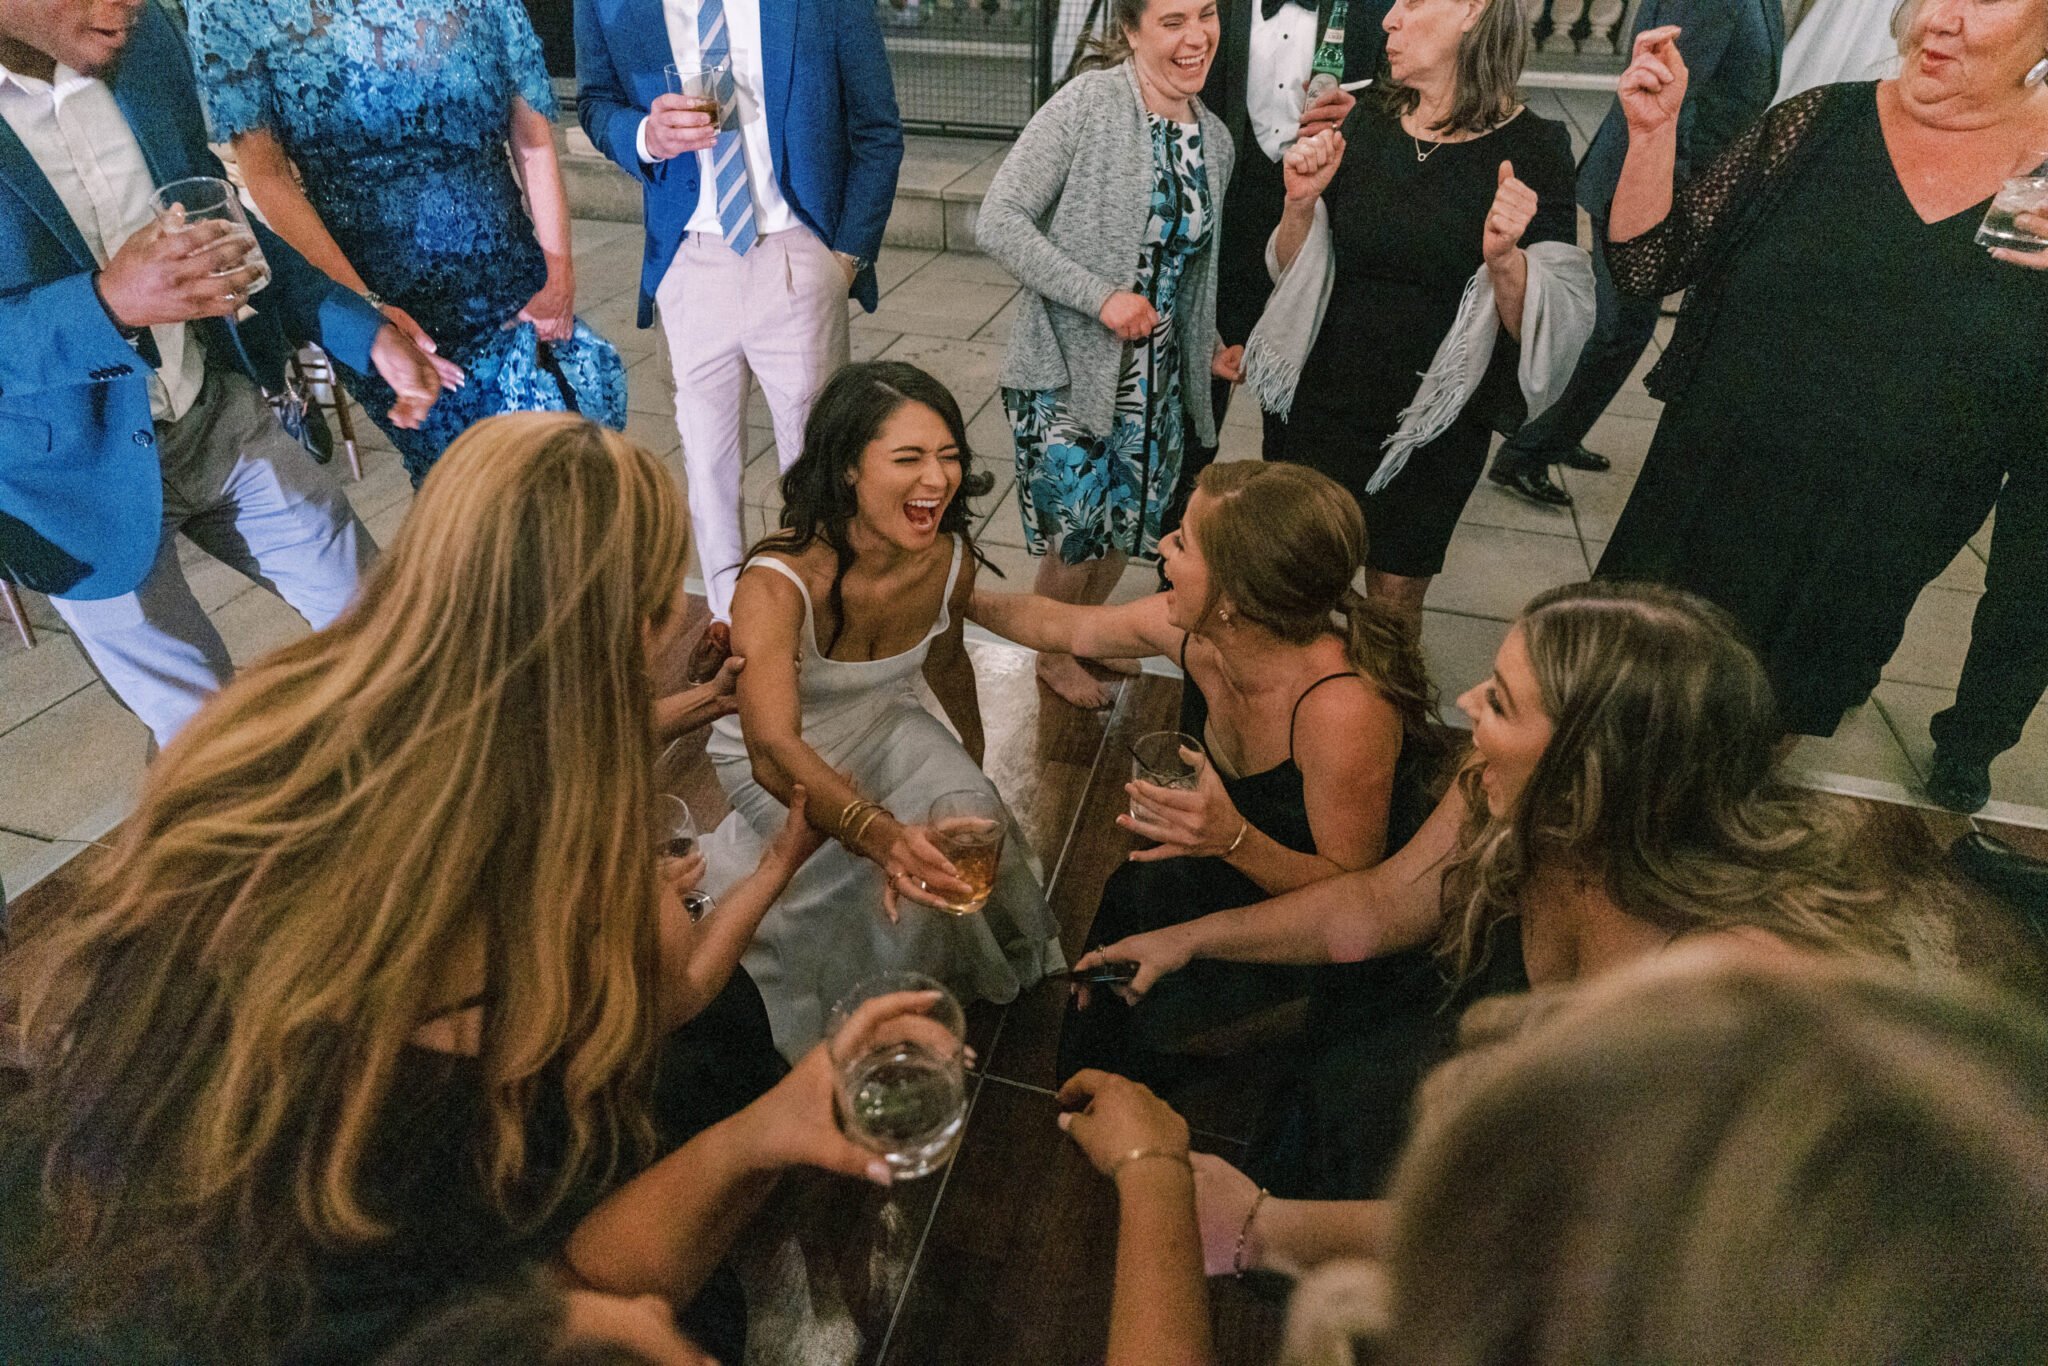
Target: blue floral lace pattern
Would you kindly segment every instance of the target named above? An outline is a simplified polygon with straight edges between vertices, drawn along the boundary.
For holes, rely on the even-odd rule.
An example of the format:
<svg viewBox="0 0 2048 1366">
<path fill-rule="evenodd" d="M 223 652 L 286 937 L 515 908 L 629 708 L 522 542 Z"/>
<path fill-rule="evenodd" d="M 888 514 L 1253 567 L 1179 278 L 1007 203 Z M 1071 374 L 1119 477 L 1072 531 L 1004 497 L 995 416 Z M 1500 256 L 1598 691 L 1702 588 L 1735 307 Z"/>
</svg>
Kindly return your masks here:
<svg viewBox="0 0 2048 1366">
<path fill-rule="evenodd" d="M 546 268 L 506 149 L 515 98 L 551 119 L 559 113 L 537 39 L 520 0 L 187 0 L 196 74 L 214 136 L 222 141 L 255 129 L 273 134 L 297 168 L 306 196 L 368 287 L 412 316 L 469 377 L 464 389 L 445 396 L 419 432 L 386 428 L 418 482 L 449 440 L 477 418 L 496 412 L 564 406 L 555 376 L 536 364 L 530 326 L 523 343 L 502 330 L 545 281 Z M 380 381 L 342 369 L 345 383 L 381 425 L 391 397 Z M 566 353 L 616 357 L 598 335 L 579 324 L 577 341 L 556 348 Z M 590 399 L 602 400 L 612 380 L 595 376 Z M 608 405 L 599 401 L 583 410 L 609 421 Z"/>
<path fill-rule="evenodd" d="M 1066 390 L 1001 391 L 1016 437 L 1020 517 L 1030 553 L 1045 554 L 1051 538 L 1059 538 L 1061 559 L 1072 565 L 1099 558 L 1116 549 L 1141 560 L 1156 557 L 1159 526 L 1176 489 L 1186 439 L 1180 345 L 1173 311 L 1178 285 L 1189 261 L 1208 244 L 1214 221 L 1199 127 L 1147 114 L 1153 141 L 1154 178 L 1150 217 L 1133 289 L 1154 302 L 1161 322 L 1150 337 L 1125 349 L 1111 431 L 1105 437 L 1084 431 L 1069 413 Z"/>
</svg>

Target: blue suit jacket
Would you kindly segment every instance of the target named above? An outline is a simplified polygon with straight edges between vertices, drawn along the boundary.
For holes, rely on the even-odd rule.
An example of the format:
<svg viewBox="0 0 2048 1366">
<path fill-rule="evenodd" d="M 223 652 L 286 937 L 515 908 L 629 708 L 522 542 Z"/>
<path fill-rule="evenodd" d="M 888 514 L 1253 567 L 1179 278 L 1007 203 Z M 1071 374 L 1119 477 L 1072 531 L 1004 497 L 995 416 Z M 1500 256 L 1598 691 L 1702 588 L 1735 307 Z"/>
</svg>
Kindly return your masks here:
<svg viewBox="0 0 2048 1366">
<path fill-rule="evenodd" d="M 1677 178 L 1681 181 L 1710 162 L 1768 109 L 1776 92 L 1785 40 L 1782 0 L 1645 0 L 1630 37 L 1658 26 L 1676 24 L 1683 29 L 1676 42 L 1689 71 L 1688 92 L 1680 114 Z M 1579 203 L 1596 219 L 1606 220 L 1629 143 L 1626 123 L 1618 99 L 1600 126 L 1581 163 L 1577 183 Z"/>
<path fill-rule="evenodd" d="M 768 136 L 776 180 L 797 218 L 833 250 L 872 260 L 879 252 L 904 149 L 892 78 L 871 0 L 759 0 Z M 661 0 L 574 0 L 579 121 L 594 144 L 642 184 L 646 233 L 638 324 L 651 325 L 654 291 L 668 269 L 699 200 L 700 158 L 691 154 L 648 166 L 639 161 L 635 136 L 653 100 L 666 91 L 664 68 L 674 61 Z M 876 307 L 877 287 L 871 268 L 856 278 L 851 292 L 869 311 Z"/>
<path fill-rule="evenodd" d="M 118 333 L 93 290 L 95 261 L 57 194 L 8 124 L 0 119 L 0 577 L 59 597 L 98 600 L 131 592 L 144 579 L 156 557 L 161 537 L 162 483 L 147 384 L 158 354 L 151 337 L 133 346 Z M 144 10 L 110 85 L 158 186 L 184 177 L 225 175 L 209 149 L 185 41 L 169 17 L 153 4 Z M 370 344 L 383 319 L 367 302 L 334 282 L 259 224 L 257 231 L 274 280 L 253 298 L 258 313 L 239 327 L 259 382 L 276 385 L 291 349 L 286 337 L 319 341 L 343 363 L 367 371 Z M 191 326 L 212 365 L 242 366 L 226 326 L 211 319 Z"/>
</svg>

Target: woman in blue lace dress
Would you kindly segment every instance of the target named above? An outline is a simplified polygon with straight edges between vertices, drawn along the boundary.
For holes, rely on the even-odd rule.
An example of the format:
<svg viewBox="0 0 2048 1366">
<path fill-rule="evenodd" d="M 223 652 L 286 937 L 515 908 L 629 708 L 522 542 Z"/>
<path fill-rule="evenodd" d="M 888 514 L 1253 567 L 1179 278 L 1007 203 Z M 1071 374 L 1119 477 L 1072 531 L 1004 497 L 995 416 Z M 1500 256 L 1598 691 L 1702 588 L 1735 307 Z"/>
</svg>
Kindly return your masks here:
<svg viewBox="0 0 2048 1366">
<path fill-rule="evenodd" d="M 616 428 L 624 425 L 624 370 L 611 346 L 574 317 L 569 213 L 555 153 L 552 120 L 558 112 L 537 40 L 520 0 L 187 0 L 198 81 L 215 137 L 232 143 L 250 193 L 272 227 L 335 279 L 366 294 L 436 359 L 451 387 L 418 431 L 386 429 L 417 486 L 449 441 L 481 417 L 505 411 L 577 409 Z M 380 379 L 342 370 L 344 384 L 374 418 L 392 402 Z"/>
<path fill-rule="evenodd" d="M 978 222 L 979 243 L 1024 285 L 999 382 L 1016 437 L 1018 501 L 1028 548 L 1041 559 L 1035 590 L 1057 601 L 1089 605 L 1105 602 L 1129 558 L 1155 559 L 1160 524 L 1175 492 L 1185 441 L 1214 442 L 1209 377 L 1237 379 L 1242 347 L 1223 352 L 1215 329 L 1215 229 L 1232 158 L 1231 136 L 1197 96 L 1217 47 L 1214 0 L 1113 0 L 1103 66 L 1075 76 L 1034 116 L 989 187 Z M 1040 653 L 1037 672 L 1046 684 L 1076 706 L 1104 707 L 1113 694 L 1072 655 Z"/>
</svg>

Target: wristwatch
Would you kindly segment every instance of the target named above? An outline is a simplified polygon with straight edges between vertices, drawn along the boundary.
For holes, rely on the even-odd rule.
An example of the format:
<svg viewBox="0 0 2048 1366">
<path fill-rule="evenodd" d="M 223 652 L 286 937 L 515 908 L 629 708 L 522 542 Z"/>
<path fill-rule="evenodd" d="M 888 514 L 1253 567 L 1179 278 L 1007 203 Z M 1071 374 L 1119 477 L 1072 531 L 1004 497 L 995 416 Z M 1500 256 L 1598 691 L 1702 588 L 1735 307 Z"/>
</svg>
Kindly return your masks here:
<svg viewBox="0 0 2048 1366">
<path fill-rule="evenodd" d="M 836 254 L 849 261 L 856 277 L 871 268 L 874 263 L 870 258 L 854 255 L 850 253 L 840 252 Z"/>
<path fill-rule="evenodd" d="M 386 300 L 374 290 L 365 288 L 360 296 L 370 303 L 372 307 L 381 313 L 388 306 Z"/>
</svg>

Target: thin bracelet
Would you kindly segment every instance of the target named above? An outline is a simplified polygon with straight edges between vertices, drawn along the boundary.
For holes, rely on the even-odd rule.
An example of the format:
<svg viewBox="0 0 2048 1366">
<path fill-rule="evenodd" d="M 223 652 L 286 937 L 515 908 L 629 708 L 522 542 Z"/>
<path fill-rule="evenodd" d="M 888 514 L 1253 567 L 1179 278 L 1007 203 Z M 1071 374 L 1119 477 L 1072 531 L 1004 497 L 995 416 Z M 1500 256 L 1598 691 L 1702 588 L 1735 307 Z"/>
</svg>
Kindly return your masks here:
<svg viewBox="0 0 2048 1366">
<path fill-rule="evenodd" d="M 1135 1161 L 1157 1158 L 1167 1158 L 1175 1161 L 1192 1172 L 1192 1162 L 1185 1152 L 1165 1148 L 1149 1147 L 1133 1148 L 1110 1165 L 1106 1174 L 1112 1181 L 1125 1166 Z"/>
<path fill-rule="evenodd" d="M 1268 1190 L 1260 1187 L 1241 1227 L 1236 1241 L 1233 1263 L 1235 1277 L 1241 1281 L 1247 1275 L 1249 1268 L 1246 1261 L 1249 1235 L 1258 1212 L 1269 1196 Z"/>
<path fill-rule="evenodd" d="M 858 853 L 860 844 L 868 830 L 875 821 L 886 814 L 878 805 L 860 815 L 857 829 L 847 835 L 842 836 L 842 845 Z"/>
<path fill-rule="evenodd" d="M 1232 842 L 1222 855 L 1223 858 L 1227 859 L 1236 852 L 1248 833 L 1250 827 L 1248 818 L 1243 819 L 1240 830 Z"/>
<path fill-rule="evenodd" d="M 857 796 L 844 805 L 838 815 L 834 828 L 843 836 L 850 821 L 863 810 L 876 807 L 875 803 Z"/>
</svg>

